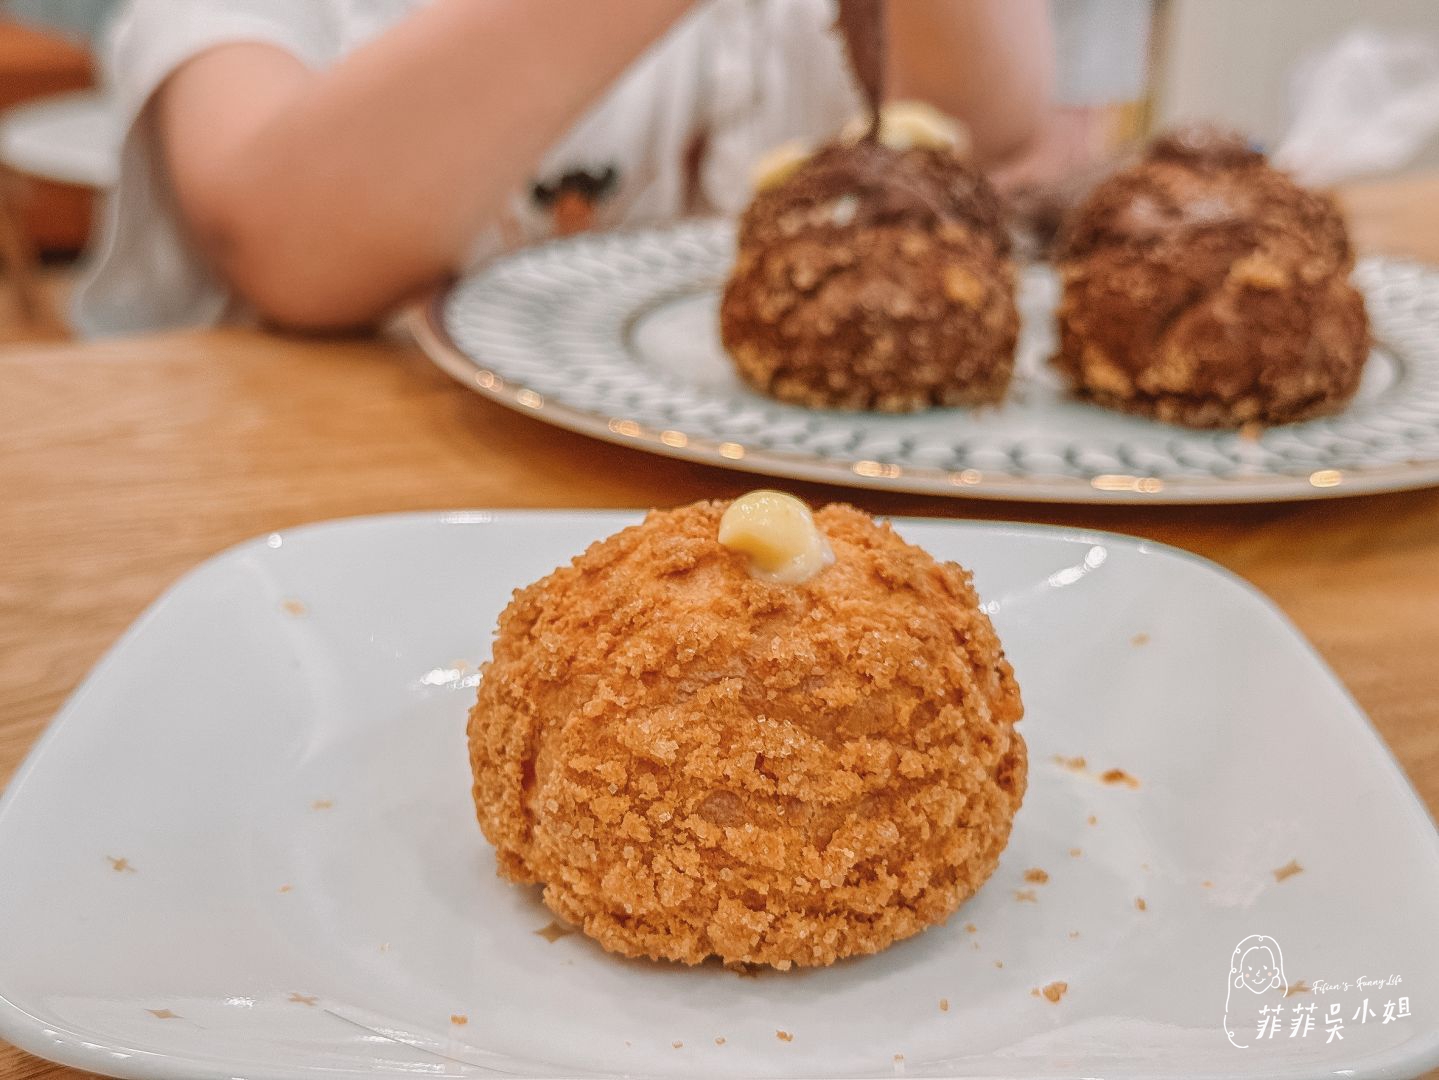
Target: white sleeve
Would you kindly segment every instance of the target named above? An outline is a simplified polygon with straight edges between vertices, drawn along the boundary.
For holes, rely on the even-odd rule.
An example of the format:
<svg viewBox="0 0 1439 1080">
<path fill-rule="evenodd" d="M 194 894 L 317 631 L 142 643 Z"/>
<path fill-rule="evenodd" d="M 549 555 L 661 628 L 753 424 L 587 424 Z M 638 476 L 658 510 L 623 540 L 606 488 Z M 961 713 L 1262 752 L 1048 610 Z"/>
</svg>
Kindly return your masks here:
<svg viewBox="0 0 1439 1080">
<path fill-rule="evenodd" d="M 765 152 L 792 139 L 815 145 L 835 136 L 843 123 L 862 112 L 863 100 L 835 26 L 836 10 L 833 0 L 713 0 L 707 13 L 710 19 L 694 64 L 704 75 L 705 116 L 702 122 L 709 139 L 700 179 L 709 204 L 721 213 L 738 214 L 750 200 L 752 167 Z"/>
<path fill-rule="evenodd" d="M 130 0 L 115 20 L 104 50 L 105 83 L 123 131 L 117 184 L 105 199 L 86 270 L 77 288 L 72 313 L 75 330 L 86 337 L 216 323 L 225 315 L 232 298 L 186 237 L 151 129 L 148 102 L 164 80 L 186 60 L 220 44 L 245 41 L 277 45 L 313 68 L 333 63 L 341 41 L 334 7 L 326 0 Z"/>
</svg>

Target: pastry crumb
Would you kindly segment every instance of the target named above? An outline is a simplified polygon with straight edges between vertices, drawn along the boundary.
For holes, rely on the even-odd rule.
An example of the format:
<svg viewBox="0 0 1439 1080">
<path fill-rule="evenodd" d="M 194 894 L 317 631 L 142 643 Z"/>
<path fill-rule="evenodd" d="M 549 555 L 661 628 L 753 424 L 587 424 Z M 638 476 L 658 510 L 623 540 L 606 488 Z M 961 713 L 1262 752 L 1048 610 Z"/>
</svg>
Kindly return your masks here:
<svg viewBox="0 0 1439 1080">
<path fill-rule="evenodd" d="M 1131 639 L 1131 646 L 1140 647 L 1146 644 L 1150 641 L 1150 635 L 1142 632 L 1134 635 Z"/>
<path fill-rule="evenodd" d="M 1096 815 L 1090 814 L 1087 820 L 1087 824 L 1091 826 L 1097 826 L 1098 820 Z"/>
<path fill-rule="evenodd" d="M 562 925 L 557 921 L 553 920 L 545 926 L 532 932 L 544 938 L 548 943 L 552 943 L 575 932 L 572 929 Z"/>
<path fill-rule="evenodd" d="M 964 927 L 965 931 L 971 934 L 977 932 L 977 926 L 972 923 L 966 923 Z"/>
<path fill-rule="evenodd" d="M 1098 774 L 1098 780 L 1107 785 L 1121 785 L 1133 788 L 1140 788 L 1140 782 L 1131 774 L 1121 768 L 1110 768 Z M 1053 760 L 1060 766 L 1071 771 L 1088 776 L 1096 775 L 1091 772 L 1086 758 L 1082 756 L 1073 756 L 1055 755 Z"/>
<path fill-rule="evenodd" d="M 1082 850 L 1077 847 L 1072 847 L 1068 853 L 1071 858 L 1079 858 L 1082 854 Z"/>
<path fill-rule="evenodd" d="M 949 1012 L 949 1001 L 946 997 L 939 999 L 939 1008 L 941 1012 Z"/>
<path fill-rule="evenodd" d="M 714 1040 L 715 1045 L 720 1046 L 725 1045 L 726 1041 L 725 1037 L 721 1036 L 717 1036 Z"/>
<path fill-rule="evenodd" d="M 114 857 L 106 855 L 106 859 L 110 862 L 113 871 L 119 873 L 136 873 L 135 869 L 125 857 Z"/>
<path fill-rule="evenodd" d="M 1054 981 L 1042 988 L 1042 996 L 1052 1003 L 1058 1003 L 1067 991 L 1068 987 L 1067 982 L 1061 981 Z"/>
<path fill-rule="evenodd" d="M 1004 965 L 1002 960 L 994 960 L 994 966 L 998 969 L 1002 969 Z"/>
<path fill-rule="evenodd" d="M 1136 909 L 1142 912 L 1147 910 L 1147 903 L 1143 897 L 1136 897 L 1134 904 L 1135 904 Z"/>
<path fill-rule="evenodd" d="M 678 1049 L 683 1048 L 683 1041 L 677 1040 L 672 1042 L 672 1048 Z"/>
<path fill-rule="evenodd" d="M 1287 864 L 1273 871 L 1276 882 L 1281 882 L 1304 871 L 1302 867 L 1296 860 L 1291 859 Z"/>
<path fill-rule="evenodd" d="M 450 1023 L 455 1026 L 464 1026 L 468 1024 L 468 1019 L 467 1014 L 457 1013 L 450 1016 Z"/>
<path fill-rule="evenodd" d="M 1204 889 L 1213 888 L 1214 883 L 1210 880 L 1204 880 L 1201 884 Z"/>
<path fill-rule="evenodd" d="M 285 613 L 294 617 L 299 617 L 304 616 L 307 612 L 307 606 L 302 602 L 295 599 L 286 599 L 281 606 Z"/>
<path fill-rule="evenodd" d="M 1108 785 L 1122 785 L 1135 790 L 1141 786 L 1139 780 L 1121 768 L 1111 768 L 1102 773 L 1100 778 L 1102 782 Z"/>
<path fill-rule="evenodd" d="M 1049 876 L 1047 872 L 1040 868 L 1031 868 L 1026 870 L 1023 876 L 1026 882 L 1037 884 L 1043 884 L 1048 882 Z"/>
<path fill-rule="evenodd" d="M 277 892 L 282 894 L 291 892 L 293 887 L 292 885 L 287 883 L 278 887 Z"/>
<path fill-rule="evenodd" d="M 1080 936 L 1080 931 L 1076 930 L 1073 930 L 1068 933 L 1068 937 L 1072 940 L 1078 939 Z"/>
<path fill-rule="evenodd" d="M 775 1035 L 778 1040 L 788 1043 L 793 1041 L 793 1034 L 784 1030 L 776 1030 Z"/>
<path fill-rule="evenodd" d="M 334 801 L 331 799 L 316 799 L 311 804 L 311 809 L 315 811 L 324 811 L 334 808 Z"/>
<path fill-rule="evenodd" d="M 1037 903 L 1037 895 L 1035 890 L 1031 889 L 1025 889 L 1021 890 L 1014 890 L 1014 897 L 1017 902 L 1026 902 Z"/>
<path fill-rule="evenodd" d="M 1291 984 L 1287 990 L 1285 996 L 1286 998 L 1298 994 L 1311 992 L 1311 988 L 1305 980 L 1301 979 Z"/>
</svg>

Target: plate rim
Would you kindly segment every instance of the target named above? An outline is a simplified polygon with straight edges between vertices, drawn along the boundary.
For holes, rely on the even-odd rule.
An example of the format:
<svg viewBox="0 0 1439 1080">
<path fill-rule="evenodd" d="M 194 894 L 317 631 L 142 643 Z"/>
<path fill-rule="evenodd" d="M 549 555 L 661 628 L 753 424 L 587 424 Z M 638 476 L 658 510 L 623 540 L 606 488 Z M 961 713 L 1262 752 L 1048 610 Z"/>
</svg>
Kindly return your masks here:
<svg viewBox="0 0 1439 1080">
<path fill-rule="evenodd" d="M 1439 486 L 1439 460 L 1354 469 L 1319 469 L 1307 476 L 1268 474 L 1227 478 L 1189 477 L 1167 480 L 1131 474 L 1113 474 L 1091 479 L 984 474 L 974 469 L 959 471 L 867 460 L 841 461 L 783 452 L 690 434 L 676 429 L 656 429 L 622 416 L 605 416 L 553 400 L 526 384 L 512 382 L 464 350 L 447 328 L 445 314 L 449 301 L 468 279 L 461 276 L 410 308 L 403 322 L 429 360 L 466 388 L 511 410 L 588 437 L 662 456 L 737 471 L 846 487 L 947 497 L 1019 502 L 1100 505 L 1165 505 L 1275 503 L 1353 497 Z M 498 257 L 472 273 L 483 273 L 510 258 L 602 239 L 663 235 L 683 228 L 718 227 L 728 219 L 710 216 L 656 226 L 635 226 L 552 239 Z M 1437 268 L 1417 260 L 1374 255 L 1385 263 L 1432 271 Z M 1313 482 L 1322 472 L 1325 483 Z"/>
<path fill-rule="evenodd" d="M 51 717 L 0 795 L 0 830 L 10 808 L 48 756 L 61 731 L 102 673 L 115 665 L 130 641 L 159 618 L 182 588 L 216 567 L 266 545 L 270 536 L 312 535 L 374 525 L 478 526 L 523 519 L 566 518 L 612 519 L 619 529 L 643 520 L 646 510 L 605 508 L 465 509 L 386 512 L 322 519 L 256 535 L 225 547 L 181 573 L 155 597 L 103 653 Z M 1273 599 L 1243 576 L 1206 557 L 1177 546 L 1131 534 L 1098 529 L 1026 522 L 906 515 L 876 515 L 899 526 L 920 524 L 1002 535 L 1029 534 L 1079 543 L 1117 544 L 1143 555 L 1180 560 L 1223 578 L 1294 642 L 1340 695 L 1358 737 L 1376 751 L 1375 764 L 1398 789 L 1400 805 L 1422 834 L 1427 823 L 1429 854 L 1439 862 L 1439 825 L 1372 720 L 1316 647 Z M 237 1069 L 203 1059 L 96 1043 L 79 1032 L 63 1029 L 29 1012 L 4 985 L 0 985 L 0 1039 L 44 1060 L 105 1075 L 140 1080 L 233 1080 Z M 1326 1068 L 1324 1075 L 1341 1075 L 1357 1080 L 1415 1074 L 1439 1065 L 1439 1028 L 1437 1024 L 1426 1040 L 1423 1036 L 1397 1049 L 1341 1064 L 1343 1069 Z M 242 1070 L 250 1080 L 294 1080 L 295 1071 L 275 1065 L 246 1066 Z M 1254 1080 L 1259 1077 L 1307 1075 L 1293 1072 L 1190 1073 L 1191 1080 Z M 381 1075 L 374 1072 L 327 1068 L 324 1075 L 339 1077 Z M 119 1062 L 111 1054 L 118 1050 L 134 1055 Z M 481 1073 L 494 1070 L 466 1062 Z"/>
</svg>

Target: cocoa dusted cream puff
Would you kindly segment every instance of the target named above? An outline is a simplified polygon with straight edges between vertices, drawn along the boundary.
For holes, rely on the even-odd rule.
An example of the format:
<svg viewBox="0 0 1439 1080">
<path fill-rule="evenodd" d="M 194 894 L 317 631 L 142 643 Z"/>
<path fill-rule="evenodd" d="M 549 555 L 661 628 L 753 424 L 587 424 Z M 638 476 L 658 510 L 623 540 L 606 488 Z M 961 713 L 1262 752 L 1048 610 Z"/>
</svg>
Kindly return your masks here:
<svg viewBox="0 0 1439 1080">
<path fill-rule="evenodd" d="M 1052 362 L 1078 395 L 1104 406 L 1198 428 L 1283 424 L 1337 412 L 1354 396 L 1371 344 L 1363 298 L 1349 280 L 1355 257 L 1341 212 L 1329 197 L 1305 189 L 1237 137 L 1193 128 L 1155 141 L 1142 160 L 1099 185 L 1068 222 L 1057 259 L 1064 286 L 1059 312 L 1059 349 Z"/>
<path fill-rule="evenodd" d="M 981 172 L 963 154 L 963 129 L 931 109 L 908 102 L 886 106 L 875 138 L 863 138 L 859 128 L 812 153 L 783 146 L 764 163 L 756 195 L 740 222 L 737 255 L 719 309 L 721 337 L 743 380 L 785 402 L 824 408 L 902 412 L 940 405 L 974 405 L 998 402 L 1011 378 L 1019 319 L 1015 305 L 1015 274 L 999 199 Z"/>
<path fill-rule="evenodd" d="M 948 917 L 992 875 L 1026 787 L 1026 747 L 1014 726 L 1023 713 L 1016 680 L 965 569 L 933 558 L 855 508 L 833 504 L 813 514 L 802 502 L 776 492 L 755 492 L 731 503 L 707 502 L 648 515 L 517 594 L 505 611 L 468 723 L 478 821 L 497 853 L 499 873 L 515 881 L 543 883 L 543 903 L 611 952 L 695 964 L 709 958 L 790 969 L 878 951 Z"/>
</svg>

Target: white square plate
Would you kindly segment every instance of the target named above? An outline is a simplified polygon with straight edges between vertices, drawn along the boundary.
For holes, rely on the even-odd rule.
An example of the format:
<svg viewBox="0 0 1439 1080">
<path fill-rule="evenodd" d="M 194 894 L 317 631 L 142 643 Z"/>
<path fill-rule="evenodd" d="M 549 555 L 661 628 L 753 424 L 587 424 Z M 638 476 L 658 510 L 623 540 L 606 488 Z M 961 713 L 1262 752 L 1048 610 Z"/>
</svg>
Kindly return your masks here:
<svg viewBox="0 0 1439 1080">
<path fill-rule="evenodd" d="M 135 1077 L 558 1076 L 1399 1076 L 1439 1063 L 1439 841 L 1431 820 L 1352 700 L 1289 623 L 1262 596 L 1213 566 L 1174 550 L 1122 537 L 1023 527 L 907 521 L 906 537 L 973 569 L 1024 689 L 1030 789 L 997 874 L 951 921 L 878 955 L 819 970 L 741 978 L 714 965 L 692 969 L 614 959 L 577 933 L 550 942 L 536 893 L 498 880 L 470 804 L 464 720 L 497 614 L 513 588 L 537 578 L 635 514 L 455 513 L 341 521 L 259 539 L 215 558 L 183 579 L 132 628 L 69 702 L 0 803 L 0 1035 L 38 1054 L 95 1071 Z M 1230 955 L 1252 934 L 1280 961 L 1289 994 L 1230 989 Z M 1277 1006 L 1280 1031 L 1259 1039 L 1260 1008 Z M 1099 779 L 1111 767 L 1138 778 L 1138 788 Z M 1057 981 L 1069 987 L 1057 1004 L 1034 992 Z M 1314 1029 L 1289 1031 L 1314 1003 Z"/>
</svg>

